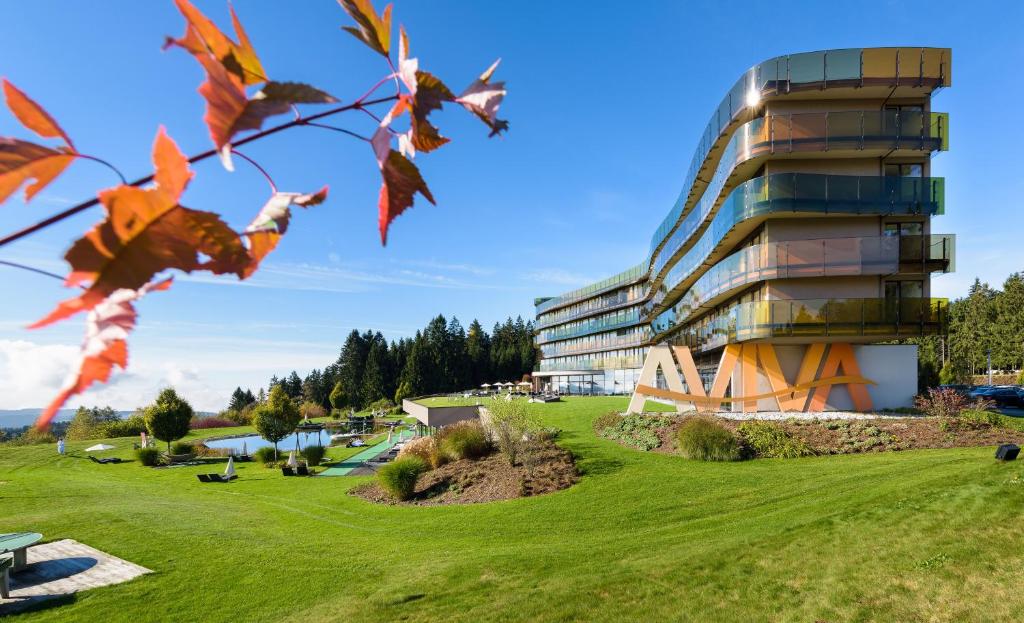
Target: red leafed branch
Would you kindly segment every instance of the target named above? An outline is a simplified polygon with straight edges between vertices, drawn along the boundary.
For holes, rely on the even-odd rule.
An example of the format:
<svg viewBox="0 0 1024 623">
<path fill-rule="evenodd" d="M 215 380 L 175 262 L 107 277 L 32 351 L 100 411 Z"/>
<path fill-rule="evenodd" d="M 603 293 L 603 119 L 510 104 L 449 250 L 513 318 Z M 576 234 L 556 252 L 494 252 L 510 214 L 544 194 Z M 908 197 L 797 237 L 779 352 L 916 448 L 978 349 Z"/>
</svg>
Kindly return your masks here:
<svg viewBox="0 0 1024 623">
<path fill-rule="evenodd" d="M 434 198 L 413 160 L 418 153 L 430 153 L 450 142 L 429 119 L 445 103 L 459 104 L 486 123 L 492 137 L 508 129 L 508 123 L 496 117 L 505 93 L 504 83 L 491 81 L 497 62 L 457 96 L 439 78 L 421 68 L 419 59 L 410 57 L 409 36 L 400 26 L 397 59 L 392 59 L 392 27 L 391 4 L 378 15 L 370 0 L 338 0 L 356 25 L 342 27 L 386 60 L 388 73 L 357 99 L 342 105 L 335 96 L 305 83 L 270 80 L 234 8 L 230 9 L 234 37 L 229 36 L 187 0 L 173 0 L 185 20 L 185 32 L 178 38 L 167 37 L 164 47 L 181 48 L 197 60 L 206 76 L 198 91 L 206 103 L 205 121 L 214 148 L 187 158 L 161 127 L 153 144 L 153 173 L 130 182 L 107 160 L 78 151 L 68 135 L 42 107 L 5 79 L 2 84 L 7 107 L 26 129 L 57 144 L 42 144 L 12 137 L 0 137 L 0 204 L 22 187 L 27 202 L 51 183 L 76 159 L 93 160 L 114 170 L 122 184 L 25 228 L 0 237 L 0 247 L 101 204 L 104 217 L 72 245 L 64 257 L 70 268 L 63 282 L 77 291 L 30 327 L 37 328 L 86 312 L 86 337 L 76 372 L 36 423 L 44 428 L 67 400 L 98 382 L 106 382 L 114 368 L 127 366 L 127 336 L 136 323 L 134 303 L 148 292 L 169 288 L 168 271 L 232 274 L 243 280 L 254 274 L 288 229 L 294 206 L 305 208 L 325 202 L 327 186 L 314 193 L 280 192 L 264 166 L 237 151 L 237 147 L 297 127 L 324 129 L 369 141 L 382 175 L 377 214 L 382 245 L 395 218 L 413 205 L 416 193 L 434 204 Z M 232 154 L 258 170 L 271 185 L 271 196 L 244 230 L 234 231 L 217 213 L 185 207 L 181 198 L 195 175 L 189 165 L 218 155 L 228 170 L 233 170 Z M 358 119 L 373 122 L 373 128 L 364 133 L 320 121 L 352 110 L 367 113 Z M 269 118 L 285 114 L 293 115 L 289 121 L 263 129 Z M 17 263 L 0 260 L 0 265 L 53 275 Z M 305 113 L 298 107 L 335 105 L 316 113 Z M 395 87 L 391 95 L 375 95 L 389 83 Z M 390 109 L 376 113 L 370 108 L 389 103 Z M 396 127 L 408 112 L 405 128 Z"/>
</svg>

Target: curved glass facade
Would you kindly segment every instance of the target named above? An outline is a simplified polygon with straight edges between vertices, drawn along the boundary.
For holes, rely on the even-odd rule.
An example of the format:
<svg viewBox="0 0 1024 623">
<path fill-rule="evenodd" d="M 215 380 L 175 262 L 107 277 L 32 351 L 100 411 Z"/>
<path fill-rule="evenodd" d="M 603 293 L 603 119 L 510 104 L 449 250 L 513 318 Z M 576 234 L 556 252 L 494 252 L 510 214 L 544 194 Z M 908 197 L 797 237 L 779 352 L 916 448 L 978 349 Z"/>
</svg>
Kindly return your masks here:
<svg viewBox="0 0 1024 623">
<path fill-rule="evenodd" d="M 918 111 L 850 111 L 844 112 L 804 113 L 784 115 L 771 115 L 754 120 L 739 128 L 727 146 L 715 174 L 694 210 L 687 216 L 651 261 L 651 279 L 656 283 L 662 271 L 700 228 L 719 203 L 721 191 L 737 166 L 750 160 L 767 155 L 846 150 L 862 151 L 868 149 L 931 151 L 945 149 L 947 142 L 948 119 L 945 113 L 926 113 Z"/>
<path fill-rule="evenodd" d="M 690 347 L 694 351 L 710 350 L 726 344 L 756 339 L 779 338 L 810 338 L 870 336 L 887 337 L 891 336 L 910 337 L 937 333 L 945 324 L 949 300 L 934 298 L 906 298 L 895 300 L 876 298 L 852 298 L 845 299 L 768 300 L 737 304 L 709 315 L 667 337 L 669 342 Z"/>
<path fill-rule="evenodd" d="M 706 162 L 714 147 L 727 135 L 733 123 L 741 118 L 765 98 L 802 90 L 871 85 L 937 87 L 949 86 L 951 79 L 951 50 L 942 48 L 895 47 L 891 48 L 857 48 L 821 51 L 781 56 L 763 62 L 744 72 L 729 91 L 711 116 L 695 151 L 679 197 L 652 237 L 648 257 L 653 256 L 667 236 L 673 232 L 678 220 L 688 209 L 688 203 L 700 189 L 698 178 L 701 170 L 714 163 Z"/>
<path fill-rule="evenodd" d="M 856 176 L 786 173 L 751 179 L 737 187 L 727 198 L 700 239 L 677 261 L 662 279 L 644 309 L 645 316 L 655 311 L 665 298 L 700 267 L 728 234 L 740 223 L 774 214 L 799 213 L 808 216 L 839 214 L 850 216 L 871 215 L 933 215 L 942 213 L 944 202 L 944 180 L 940 178 L 917 178 L 870 176 Z"/>
</svg>

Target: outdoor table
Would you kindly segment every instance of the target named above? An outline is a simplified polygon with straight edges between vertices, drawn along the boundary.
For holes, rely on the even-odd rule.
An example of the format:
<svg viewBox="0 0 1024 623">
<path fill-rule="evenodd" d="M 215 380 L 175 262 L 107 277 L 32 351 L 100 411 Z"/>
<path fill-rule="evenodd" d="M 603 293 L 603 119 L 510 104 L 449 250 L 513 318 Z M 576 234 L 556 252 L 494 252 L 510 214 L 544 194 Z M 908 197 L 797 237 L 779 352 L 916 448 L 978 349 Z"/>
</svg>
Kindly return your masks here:
<svg viewBox="0 0 1024 623">
<path fill-rule="evenodd" d="M 25 532 L 0 534 L 0 553 L 13 552 L 13 563 L 12 572 L 17 572 L 23 569 L 27 566 L 27 548 L 41 540 L 43 535 L 39 533 Z"/>
</svg>

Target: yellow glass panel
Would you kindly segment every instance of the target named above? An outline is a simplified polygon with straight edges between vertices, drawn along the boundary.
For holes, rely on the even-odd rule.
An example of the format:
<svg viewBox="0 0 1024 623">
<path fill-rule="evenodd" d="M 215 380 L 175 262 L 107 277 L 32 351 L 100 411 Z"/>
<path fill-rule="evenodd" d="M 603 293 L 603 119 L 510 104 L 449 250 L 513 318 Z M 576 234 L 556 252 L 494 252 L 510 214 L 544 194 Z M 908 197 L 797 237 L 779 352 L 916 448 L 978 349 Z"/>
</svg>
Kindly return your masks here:
<svg viewBox="0 0 1024 623">
<path fill-rule="evenodd" d="M 865 79 L 876 78 L 893 78 L 896 74 L 896 58 L 897 48 L 873 48 L 863 50 L 863 76 Z"/>
</svg>

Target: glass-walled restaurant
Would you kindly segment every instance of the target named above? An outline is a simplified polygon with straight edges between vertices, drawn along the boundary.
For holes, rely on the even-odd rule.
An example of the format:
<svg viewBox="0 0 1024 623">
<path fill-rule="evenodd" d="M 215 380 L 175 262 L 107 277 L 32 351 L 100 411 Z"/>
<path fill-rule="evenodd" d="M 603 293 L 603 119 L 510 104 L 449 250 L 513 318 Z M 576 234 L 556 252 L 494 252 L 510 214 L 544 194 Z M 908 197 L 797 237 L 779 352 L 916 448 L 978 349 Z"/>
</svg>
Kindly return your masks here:
<svg viewBox="0 0 1024 623">
<path fill-rule="evenodd" d="M 542 377 L 535 373 L 538 389 L 543 392 L 556 392 L 563 395 L 627 395 L 633 392 L 640 372 L 639 368 L 593 371 L 569 371 L 546 377 Z"/>
</svg>

